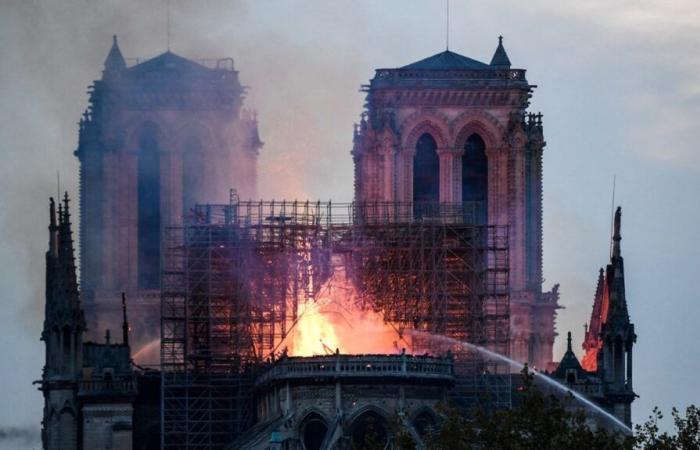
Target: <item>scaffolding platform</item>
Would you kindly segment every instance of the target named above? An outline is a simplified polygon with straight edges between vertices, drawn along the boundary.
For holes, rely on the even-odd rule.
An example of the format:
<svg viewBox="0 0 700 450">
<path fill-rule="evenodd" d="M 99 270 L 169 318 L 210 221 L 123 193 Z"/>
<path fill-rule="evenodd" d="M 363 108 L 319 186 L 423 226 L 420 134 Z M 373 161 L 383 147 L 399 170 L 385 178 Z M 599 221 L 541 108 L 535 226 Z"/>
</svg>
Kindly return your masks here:
<svg viewBox="0 0 700 450">
<path fill-rule="evenodd" d="M 332 275 L 331 258 L 342 257 L 362 307 L 378 312 L 401 333 L 411 330 L 447 336 L 458 341 L 467 341 L 507 355 L 509 338 L 508 226 L 484 225 L 479 204 L 437 204 L 296 202 L 234 202 L 224 205 L 197 205 L 190 224 L 165 229 L 161 308 L 162 425 L 164 449 L 221 449 L 253 423 L 252 390 L 257 368 L 280 354 L 280 346 L 297 320 L 298 305 L 316 298 L 323 283 Z M 454 352 L 455 402 L 465 407 L 483 403 L 497 407 L 510 407 L 510 367 L 457 348 L 450 348 L 426 341 L 421 344 L 437 353 Z"/>
</svg>

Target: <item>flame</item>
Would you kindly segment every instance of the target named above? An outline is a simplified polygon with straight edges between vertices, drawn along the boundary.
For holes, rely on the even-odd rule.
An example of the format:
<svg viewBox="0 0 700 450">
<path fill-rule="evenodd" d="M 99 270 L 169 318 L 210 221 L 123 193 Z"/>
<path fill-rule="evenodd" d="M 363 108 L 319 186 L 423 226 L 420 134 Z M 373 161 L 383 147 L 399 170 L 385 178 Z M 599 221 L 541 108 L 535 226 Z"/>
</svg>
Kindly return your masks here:
<svg viewBox="0 0 700 450">
<path fill-rule="evenodd" d="M 298 319 L 287 341 L 288 351 L 291 356 L 307 356 L 331 354 L 336 351 L 346 354 L 384 354 L 399 353 L 401 348 L 408 344 L 401 338 L 397 329 L 385 321 L 380 313 L 363 308 L 353 284 L 347 278 L 345 268 L 340 262 L 339 258 L 334 258 L 332 275 L 320 290 L 316 300 L 310 299 L 299 305 L 297 313 Z"/>
</svg>

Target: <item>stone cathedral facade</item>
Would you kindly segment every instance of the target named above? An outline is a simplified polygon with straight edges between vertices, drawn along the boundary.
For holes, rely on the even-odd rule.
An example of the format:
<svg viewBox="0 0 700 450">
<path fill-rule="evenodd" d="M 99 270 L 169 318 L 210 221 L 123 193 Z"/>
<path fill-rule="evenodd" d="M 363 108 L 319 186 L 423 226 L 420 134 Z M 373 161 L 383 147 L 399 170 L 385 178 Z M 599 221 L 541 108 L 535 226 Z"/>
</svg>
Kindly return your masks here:
<svg viewBox="0 0 700 450">
<path fill-rule="evenodd" d="M 152 450 L 164 448 L 296 449 L 305 450 L 361 448 L 367 434 L 377 434 L 390 449 L 395 416 L 418 442 L 441 421 L 439 404 L 460 388 L 454 354 L 438 355 L 341 355 L 339 351 L 322 356 L 268 358 L 241 394 L 235 407 L 251 417 L 235 436 L 228 432 L 230 418 L 221 421 L 222 398 L 216 391 L 198 391 L 202 397 L 185 397 L 174 410 L 165 408 L 165 377 L 184 374 L 144 368 L 131 351 L 158 339 L 164 227 L 207 223 L 196 216 L 194 204 L 223 203 L 230 209 L 237 196 L 250 198 L 256 194 L 257 155 L 261 147 L 255 115 L 243 110 L 244 91 L 231 60 L 197 63 L 168 52 L 149 60 L 127 65 L 115 38 L 101 77 L 90 90 L 90 106 L 81 121 L 77 156 L 80 161 L 80 284 L 79 288 L 68 194 L 58 207 L 52 198 L 49 209 L 49 241 L 46 256 L 46 309 L 42 334 L 47 356 L 39 386 L 44 398 L 42 438 L 45 450 Z M 501 289 L 510 304 L 510 326 L 498 327 L 513 358 L 530 364 L 588 397 L 625 423 L 631 424 L 631 405 L 636 396 L 632 387 L 632 349 L 637 337 L 628 311 L 621 251 L 621 209 L 615 214 L 610 263 L 601 272 L 581 362 L 574 354 L 570 336 L 568 350 L 558 364 L 552 362 L 556 312 L 559 307 L 558 284 L 544 292 L 542 270 L 542 177 L 544 141 L 542 115 L 527 112 L 533 88 L 522 69 L 512 69 L 501 38 L 488 65 L 448 50 L 400 68 L 379 69 L 366 87 L 367 105 L 354 134 L 354 202 L 383 205 L 373 211 L 413 223 L 432 220 L 437 212 L 444 225 L 497 225 L 508 229 L 508 288 Z M 173 435 L 193 435 L 202 442 L 166 444 L 165 414 L 175 412 L 175 417 L 189 422 Z M 121 338 L 114 340 L 108 327 L 121 324 Z M 285 215 L 269 215 L 264 221 L 288 222 Z M 507 383 L 508 393 L 518 396 L 517 387 Z M 204 378 L 194 377 L 196 389 Z M 127 321 L 127 298 L 132 322 Z"/>
<path fill-rule="evenodd" d="M 391 202 L 399 208 L 412 208 L 415 215 L 429 217 L 433 207 L 475 213 L 476 222 L 483 224 L 509 225 L 511 335 L 510 354 L 516 359 L 544 369 L 552 362 L 552 349 L 555 337 L 555 317 L 558 306 L 558 285 L 548 292 L 543 292 L 542 261 L 542 158 L 545 145 L 541 115 L 526 112 L 534 86 L 527 82 L 524 69 L 513 69 L 500 37 L 498 46 L 489 65 L 448 50 L 406 66 L 394 69 L 379 69 L 365 89 L 367 95 L 366 110 L 356 128 L 352 153 L 355 165 L 355 200 L 359 202 Z"/>
<path fill-rule="evenodd" d="M 104 66 L 102 77 L 90 87 L 89 106 L 80 122 L 79 144 L 75 154 L 80 162 L 80 267 L 82 292 L 85 310 L 90 321 L 113 323 L 119 312 L 119 292 L 126 291 L 137 320 L 134 325 L 136 343 L 141 344 L 157 337 L 148 334 L 148 330 L 157 331 L 158 323 L 163 230 L 165 226 L 180 224 L 191 215 L 195 203 L 228 202 L 231 188 L 244 199 L 256 196 L 257 155 L 262 144 L 258 136 L 256 116 L 243 108 L 246 87 L 241 85 L 232 59 L 196 62 L 181 57 L 169 51 L 151 59 L 128 66 L 115 37 Z"/>
</svg>

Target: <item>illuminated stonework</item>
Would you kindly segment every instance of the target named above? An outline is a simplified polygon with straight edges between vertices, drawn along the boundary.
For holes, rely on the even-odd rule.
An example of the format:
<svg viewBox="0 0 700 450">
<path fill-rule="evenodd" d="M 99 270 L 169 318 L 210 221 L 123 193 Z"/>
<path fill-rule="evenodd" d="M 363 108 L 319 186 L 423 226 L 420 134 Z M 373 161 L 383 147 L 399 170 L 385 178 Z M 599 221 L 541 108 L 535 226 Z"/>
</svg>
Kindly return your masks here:
<svg viewBox="0 0 700 450">
<path fill-rule="evenodd" d="M 550 292 L 542 293 L 542 156 L 544 145 L 541 114 L 526 114 L 533 87 L 525 78 L 525 69 L 513 69 L 500 40 L 490 65 L 447 51 L 398 69 L 379 69 L 364 90 L 367 94 L 367 109 L 356 128 L 352 153 L 355 165 L 355 200 L 359 202 L 398 202 L 412 206 L 417 215 L 430 203 L 469 208 L 476 204 L 478 222 L 509 226 L 511 330 L 510 356 L 543 369 L 552 361 L 552 348 L 555 336 L 555 313 L 558 306 L 557 286 Z"/>
</svg>

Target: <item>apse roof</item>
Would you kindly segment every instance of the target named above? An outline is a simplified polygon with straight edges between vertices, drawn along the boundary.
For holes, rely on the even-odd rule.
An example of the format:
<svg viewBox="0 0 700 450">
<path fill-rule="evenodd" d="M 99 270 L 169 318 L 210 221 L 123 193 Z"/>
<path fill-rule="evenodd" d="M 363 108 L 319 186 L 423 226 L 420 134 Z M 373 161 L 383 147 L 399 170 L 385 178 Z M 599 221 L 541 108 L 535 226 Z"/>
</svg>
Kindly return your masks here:
<svg viewBox="0 0 700 450">
<path fill-rule="evenodd" d="M 403 69 L 487 69 L 491 68 L 488 64 L 475 60 L 451 51 L 447 50 L 408 65 L 401 67 Z"/>
</svg>

